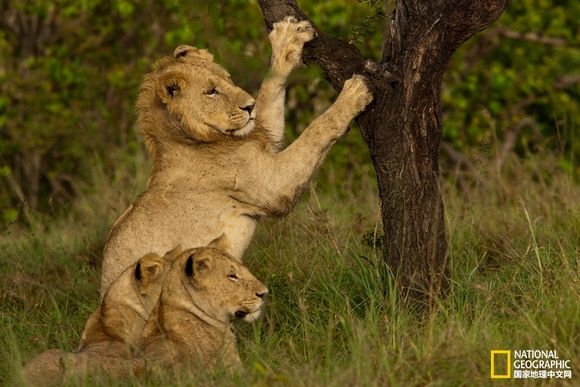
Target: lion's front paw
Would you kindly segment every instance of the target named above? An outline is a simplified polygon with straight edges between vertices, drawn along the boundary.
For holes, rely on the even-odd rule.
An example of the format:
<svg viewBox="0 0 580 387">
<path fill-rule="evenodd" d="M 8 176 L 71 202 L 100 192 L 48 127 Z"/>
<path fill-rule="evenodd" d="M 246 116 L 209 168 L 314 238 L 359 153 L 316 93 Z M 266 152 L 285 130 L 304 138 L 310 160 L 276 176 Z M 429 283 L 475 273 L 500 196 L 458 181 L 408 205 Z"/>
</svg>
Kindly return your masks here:
<svg viewBox="0 0 580 387">
<path fill-rule="evenodd" d="M 301 61 L 303 47 L 305 43 L 311 40 L 316 36 L 316 32 L 312 26 L 308 21 L 298 21 L 295 17 L 288 16 L 283 20 L 274 24 L 274 29 L 270 32 L 269 37 L 272 47 L 272 63 L 273 71 L 287 76 Z"/>
<path fill-rule="evenodd" d="M 366 83 L 364 76 L 356 74 L 349 79 L 345 81 L 343 88 L 340 94 L 340 99 L 344 101 L 344 103 L 350 105 L 354 109 L 356 114 L 364 110 L 369 103 L 374 99 Z"/>
</svg>

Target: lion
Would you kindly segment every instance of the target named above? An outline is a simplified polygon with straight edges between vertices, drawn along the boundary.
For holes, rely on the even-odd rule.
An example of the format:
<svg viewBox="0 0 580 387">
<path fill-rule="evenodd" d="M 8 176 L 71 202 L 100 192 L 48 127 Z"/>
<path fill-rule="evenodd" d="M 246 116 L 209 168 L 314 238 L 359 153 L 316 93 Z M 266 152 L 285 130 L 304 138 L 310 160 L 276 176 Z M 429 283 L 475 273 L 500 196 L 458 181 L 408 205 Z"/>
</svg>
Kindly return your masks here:
<svg viewBox="0 0 580 387">
<path fill-rule="evenodd" d="M 180 251 L 179 246 L 162 257 L 156 254 L 147 254 L 126 270 L 114 281 L 106 293 L 100 306 L 88 319 L 81 337 L 81 341 L 76 353 L 68 353 L 59 349 L 51 349 L 33 358 L 23 369 L 23 376 L 30 385 L 57 385 L 65 378 L 82 376 L 95 369 L 102 370 L 111 375 L 130 375 L 135 366 L 131 360 L 136 350 L 141 347 L 141 340 L 145 325 L 158 305 L 161 291 L 171 263 Z"/>
<path fill-rule="evenodd" d="M 137 101 L 137 125 L 152 160 L 152 171 L 145 191 L 116 221 L 105 244 L 101 280 L 101 294 L 105 293 L 114 278 L 134 262 L 134 257 L 150 252 L 161 254 L 176 245 L 192 247 L 204 246 L 224 234 L 224 251 L 237 260 L 241 259 L 253 236 L 259 219 L 264 216 L 282 216 L 290 211 L 333 144 L 347 131 L 349 122 L 371 102 L 372 97 L 362 76 L 356 75 L 346 81 L 335 103 L 307 127 L 296 141 L 280 151 L 284 128 L 284 99 L 286 81 L 290 73 L 300 62 L 303 45 L 314 37 L 314 31 L 309 23 L 287 18 L 275 25 L 269 36 L 272 46 L 271 71 L 264 81 L 255 100 L 246 92 L 233 84 L 227 71 L 213 61 L 213 56 L 207 51 L 188 46 L 178 46 L 172 57 L 165 57 L 158 61 L 153 71 L 144 78 Z"/>
<path fill-rule="evenodd" d="M 105 295 L 100 307 L 91 315 L 85 326 L 77 352 L 104 354 L 107 350 L 128 357 L 139 347 L 144 327 L 157 306 L 164 282 L 172 262 L 180 252 L 182 247 L 178 246 L 167 253 L 162 257 L 154 253 L 145 254 L 140 260 L 116 279 Z M 113 342 L 121 345 L 117 348 L 111 348 Z"/>
<path fill-rule="evenodd" d="M 215 248 L 206 247 L 185 250 L 173 264 L 161 294 L 159 313 L 159 331 L 152 335 L 144 345 L 143 354 L 148 371 L 187 366 L 200 367 L 205 370 L 220 367 L 233 371 L 241 369 L 241 363 L 231 325 L 232 320 L 239 319 L 249 322 L 256 320 L 259 316 L 268 290 L 266 286 L 253 276 L 248 269 L 234 258 Z"/>
</svg>

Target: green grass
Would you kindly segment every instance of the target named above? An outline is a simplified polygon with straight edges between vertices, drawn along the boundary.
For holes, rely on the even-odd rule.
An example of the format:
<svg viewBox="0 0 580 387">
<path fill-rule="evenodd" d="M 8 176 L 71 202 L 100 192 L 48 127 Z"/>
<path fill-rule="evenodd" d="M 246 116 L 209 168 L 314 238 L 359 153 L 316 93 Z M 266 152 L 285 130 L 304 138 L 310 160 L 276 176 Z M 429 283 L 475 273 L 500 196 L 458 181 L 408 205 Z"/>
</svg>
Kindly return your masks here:
<svg viewBox="0 0 580 387">
<path fill-rule="evenodd" d="M 187 376 L 160 375 L 144 381 L 121 381 L 122 385 L 156 385 L 177 384 L 331 386 L 357 385 L 430 386 L 489 385 L 489 355 L 491 349 L 556 349 L 561 358 L 572 359 L 574 373 L 578 373 L 580 321 L 578 262 L 580 249 L 580 186 L 544 160 L 526 163 L 514 162 L 500 175 L 489 171 L 460 191 L 451 177 L 443 185 L 447 214 L 451 291 L 429 311 L 418 311 L 399 298 L 386 274 L 379 252 L 372 248 L 372 235 L 380 235 L 379 207 L 373 175 L 366 169 L 357 170 L 357 177 L 346 190 L 328 166 L 305 194 L 298 208 L 288 218 L 263 221 L 244 261 L 252 271 L 269 286 L 270 295 L 265 318 L 253 325 L 237 325 L 241 353 L 246 372 L 232 377 L 222 373 Z M 75 349 L 86 318 L 97 305 L 101 247 L 111 224 L 145 184 L 148 166 L 138 157 L 108 179 L 97 167 L 93 181 L 81 188 L 86 193 L 62 213 L 31 219 L 28 228 L 13 226 L 0 237 L 0 379 L 7 383 L 29 357 L 50 348 Z M 114 385 L 118 383 L 95 379 L 87 384 Z M 541 383 L 530 380 L 516 384 L 533 385 Z"/>
</svg>

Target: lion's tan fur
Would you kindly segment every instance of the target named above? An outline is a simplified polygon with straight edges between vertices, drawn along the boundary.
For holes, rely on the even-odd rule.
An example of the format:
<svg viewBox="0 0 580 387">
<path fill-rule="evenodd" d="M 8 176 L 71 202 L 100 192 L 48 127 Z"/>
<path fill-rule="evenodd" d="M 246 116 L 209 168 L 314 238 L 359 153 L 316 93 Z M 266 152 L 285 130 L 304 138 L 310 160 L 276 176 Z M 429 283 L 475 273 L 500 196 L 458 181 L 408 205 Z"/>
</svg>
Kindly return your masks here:
<svg viewBox="0 0 580 387">
<path fill-rule="evenodd" d="M 174 263 L 162 292 L 159 313 L 160 330 L 148 340 L 144 347 L 145 364 L 149 364 L 156 368 L 165 369 L 169 367 L 197 366 L 206 369 L 218 366 L 230 369 L 239 368 L 241 365 L 230 321 L 237 316 L 247 321 L 252 321 L 259 316 L 267 288 L 249 272 L 247 268 L 226 254 L 214 248 L 198 248 L 183 252 Z"/>
<path fill-rule="evenodd" d="M 180 250 L 173 250 L 164 257 L 154 254 L 147 254 L 118 276 L 104 296 L 101 305 L 88 319 L 81 337 L 80 345 L 75 353 L 67 353 L 59 349 L 48 350 L 32 359 L 23 369 L 23 376 L 30 385 L 57 385 L 65 378 L 82 376 L 91 370 L 101 370 L 111 375 L 131 375 L 134 365 L 132 359 L 135 352 L 140 346 L 144 328 L 150 316 L 158 306 L 160 294 L 171 263 Z"/>
<path fill-rule="evenodd" d="M 108 289 L 112 280 L 133 262 L 133 258 L 152 251 L 160 254 L 178 244 L 189 247 L 204 246 L 223 234 L 225 251 L 239 261 L 251 240 L 260 217 L 286 214 L 292 207 L 331 147 L 346 131 L 349 123 L 372 99 L 362 77 L 356 76 L 346 82 L 338 99 L 330 108 L 307 127 L 299 138 L 284 150 L 278 151 L 284 128 L 284 92 L 286 80 L 292 69 L 299 63 L 303 44 L 313 38 L 313 29 L 306 23 L 288 19 L 276 25 L 270 35 L 273 49 L 271 71 L 261 86 L 254 109 L 250 113 L 251 97 L 231 83 L 226 71 L 214 62 L 209 53 L 187 46 L 177 47 L 173 58 L 163 58 L 144 81 L 138 101 L 138 125 L 152 157 L 153 168 L 146 190 L 114 225 L 105 247 L 101 283 L 101 295 Z"/>
<path fill-rule="evenodd" d="M 123 353 L 129 356 L 140 344 L 143 329 L 157 305 L 170 264 L 179 252 L 179 248 L 168 253 L 164 257 L 151 253 L 144 256 L 135 264 L 120 275 L 106 293 L 100 306 L 97 310 L 89 319 L 81 336 L 81 342 L 77 351 L 95 351 L 102 354 L 105 347 L 109 347 L 115 342 L 123 345 L 122 352 L 115 350 L 111 351 L 117 354 Z"/>
</svg>

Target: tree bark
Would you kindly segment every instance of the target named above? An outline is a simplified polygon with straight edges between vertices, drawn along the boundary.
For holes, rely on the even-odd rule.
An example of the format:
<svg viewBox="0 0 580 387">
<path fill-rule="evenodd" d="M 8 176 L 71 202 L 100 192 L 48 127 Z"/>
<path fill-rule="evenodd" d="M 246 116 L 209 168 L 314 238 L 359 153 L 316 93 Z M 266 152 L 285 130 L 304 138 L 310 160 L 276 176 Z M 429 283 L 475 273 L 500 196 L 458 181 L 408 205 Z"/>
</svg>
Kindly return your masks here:
<svg viewBox="0 0 580 387">
<path fill-rule="evenodd" d="M 384 256 L 387 264 L 394 273 L 405 294 L 421 300 L 431 300 L 446 287 L 448 266 L 443 203 L 439 185 L 438 150 L 441 137 L 440 89 L 442 77 L 452 55 L 463 42 L 495 21 L 507 7 L 509 0 L 398 0 L 391 16 L 390 36 L 386 37 L 381 63 L 375 64 L 365 61 L 357 48 L 343 40 L 326 35 L 316 27 L 318 37 L 304 46 L 304 63 L 319 65 L 335 89 L 340 90 L 344 81 L 356 73 L 364 73 L 374 94 L 375 100 L 357 120 L 369 149 L 377 175 L 384 232 Z M 290 15 L 302 20 L 310 20 L 301 11 L 295 0 L 258 0 L 269 31 L 277 20 Z"/>
</svg>

